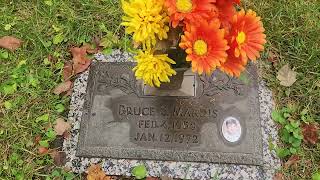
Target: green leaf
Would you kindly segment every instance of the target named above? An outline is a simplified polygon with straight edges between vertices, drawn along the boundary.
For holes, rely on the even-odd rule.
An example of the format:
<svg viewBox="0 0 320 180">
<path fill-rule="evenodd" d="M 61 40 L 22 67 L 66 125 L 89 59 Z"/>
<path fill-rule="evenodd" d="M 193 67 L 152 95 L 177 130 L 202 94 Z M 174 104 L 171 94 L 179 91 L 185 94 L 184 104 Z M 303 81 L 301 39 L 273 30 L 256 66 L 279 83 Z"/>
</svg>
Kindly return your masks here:
<svg viewBox="0 0 320 180">
<path fill-rule="evenodd" d="M 292 146 L 298 148 L 296 147 L 300 147 L 302 141 L 300 140 L 302 139 L 298 139 L 294 138 L 293 142 L 291 144 Z"/>
<path fill-rule="evenodd" d="M 291 116 L 290 113 L 285 113 L 283 114 L 284 118 L 289 118 Z"/>
<path fill-rule="evenodd" d="M 12 109 L 13 105 L 10 101 L 5 101 L 4 103 L 4 107 L 8 110 Z"/>
<path fill-rule="evenodd" d="M 279 158 L 284 158 L 290 155 L 291 154 L 289 149 L 285 148 L 278 148 L 277 147 L 276 152 Z"/>
<path fill-rule="evenodd" d="M 34 78 L 31 74 L 31 76 L 28 76 L 28 80 L 30 84 L 34 87 L 38 87 L 40 83 L 38 79 Z"/>
<path fill-rule="evenodd" d="M 59 27 L 55 25 L 52 25 L 52 29 L 53 28 L 55 32 L 60 32 L 62 29 Z"/>
<path fill-rule="evenodd" d="M 50 65 L 51 63 L 48 58 L 45 58 L 43 61 L 45 65 Z"/>
<path fill-rule="evenodd" d="M 49 143 L 48 140 L 41 140 L 43 141 L 39 141 L 40 146 L 48 148 L 49 147 Z"/>
<path fill-rule="evenodd" d="M 133 176 L 137 177 L 135 178 L 138 179 L 142 179 L 146 177 L 147 175 L 147 170 L 145 166 L 143 165 L 139 165 L 135 167 L 134 167 L 132 171 Z"/>
<path fill-rule="evenodd" d="M 293 122 L 295 121 L 291 121 L 290 124 L 293 126 L 291 127 L 298 128 L 300 126 L 300 122 L 299 121 Z"/>
<path fill-rule="evenodd" d="M 51 174 L 52 177 L 60 177 L 60 172 L 56 170 L 54 170 Z"/>
<path fill-rule="evenodd" d="M 290 153 L 292 154 L 296 154 L 297 153 L 297 149 L 293 147 L 290 148 Z"/>
<path fill-rule="evenodd" d="M 302 141 L 303 137 L 301 133 L 300 129 L 296 129 L 293 133 L 293 136 L 298 139 L 301 139 Z"/>
<path fill-rule="evenodd" d="M 105 49 L 101 52 L 105 55 L 108 55 L 112 53 L 113 49 L 111 48 L 106 48 L 108 49 Z"/>
<path fill-rule="evenodd" d="M 84 35 L 82 35 L 79 40 L 79 42 L 80 44 L 90 42 L 91 40 L 92 39 L 88 36 Z"/>
<path fill-rule="evenodd" d="M 285 142 L 289 143 L 290 133 L 285 129 L 281 129 L 281 140 Z"/>
<path fill-rule="evenodd" d="M 53 44 L 55 44 L 56 45 L 61 43 L 61 41 L 62 43 L 64 39 L 64 35 L 61 33 L 59 34 L 55 36 L 54 36 L 53 40 Z"/>
<path fill-rule="evenodd" d="M 27 64 L 27 61 L 26 60 L 22 60 L 18 63 L 18 67 L 21 67 Z"/>
<path fill-rule="evenodd" d="M 289 138 L 289 143 L 293 143 L 296 139 L 295 137 L 291 136 Z"/>
<path fill-rule="evenodd" d="M 57 104 L 55 107 L 56 111 L 60 113 L 64 112 L 65 108 L 63 104 Z"/>
<path fill-rule="evenodd" d="M 306 115 L 308 113 L 308 109 L 306 108 L 302 110 L 300 114 L 302 116 Z"/>
<path fill-rule="evenodd" d="M 49 141 L 54 140 L 56 138 L 56 134 L 52 128 L 49 128 L 47 132 L 45 133 L 46 135 L 49 139 Z"/>
<path fill-rule="evenodd" d="M 282 116 L 280 113 L 280 112 L 274 110 L 271 115 L 273 120 L 283 125 L 286 123 L 286 119 L 283 117 Z"/>
<path fill-rule="evenodd" d="M 65 180 L 71 180 L 75 178 L 75 175 L 73 173 L 69 172 L 63 172 L 63 174 L 65 178 Z"/>
<path fill-rule="evenodd" d="M 56 69 L 63 69 L 64 65 L 64 62 L 60 61 L 55 64 Z"/>
<path fill-rule="evenodd" d="M 103 32 L 107 32 L 105 33 L 109 32 L 106 27 L 105 24 L 101 23 L 99 25 L 99 29 Z"/>
<path fill-rule="evenodd" d="M 20 158 L 19 154 L 18 154 L 14 152 L 15 153 L 12 153 L 11 157 L 10 155 L 10 160 L 14 162 L 18 161 Z"/>
<path fill-rule="evenodd" d="M 45 114 L 41 116 L 37 118 L 36 117 L 36 121 L 37 123 L 41 121 L 48 122 L 49 118 L 49 114 Z"/>
<path fill-rule="evenodd" d="M 312 180 L 320 180 L 320 172 L 317 172 L 312 175 Z"/>
<path fill-rule="evenodd" d="M 54 3 L 50 0 L 45 0 L 44 3 L 49 6 L 52 6 L 53 4 Z"/>
<path fill-rule="evenodd" d="M 101 41 L 99 45 L 105 48 L 111 48 L 115 45 L 119 43 L 119 38 L 111 32 L 108 32 L 106 36 L 105 37 L 101 39 Z"/>
<path fill-rule="evenodd" d="M 0 50 L 0 59 L 8 59 L 9 55 L 10 54 L 6 51 L 1 52 Z"/>
<path fill-rule="evenodd" d="M 7 31 L 11 29 L 12 25 L 10 24 L 6 24 L 4 27 L 5 30 Z"/>
<path fill-rule="evenodd" d="M 14 94 L 17 90 L 17 84 L 15 83 L 11 84 L 8 84 L 3 86 L 3 90 L 4 94 L 9 94 L 7 95 Z"/>
<path fill-rule="evenodd" d="M 43 46 L 47 48 L 51 46 L 52 44 L 52 43 L 49 39 L 49 41 L 42 42 L 42 44 L 45 45 Z"/>
<path fill-rule="evenodd" d="M 289 131 L 287 132 L 293 132 L 295 128 L 290 124 L 286 124 L 288 125 L 285 125 L 285 129 Z"/>
</svg>

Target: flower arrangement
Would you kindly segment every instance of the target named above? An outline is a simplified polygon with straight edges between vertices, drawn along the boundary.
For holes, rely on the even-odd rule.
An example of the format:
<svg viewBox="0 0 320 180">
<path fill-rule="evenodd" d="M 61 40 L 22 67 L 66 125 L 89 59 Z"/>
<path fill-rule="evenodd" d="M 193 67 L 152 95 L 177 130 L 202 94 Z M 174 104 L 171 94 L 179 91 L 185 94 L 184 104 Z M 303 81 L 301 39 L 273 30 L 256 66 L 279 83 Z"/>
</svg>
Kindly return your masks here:
<svg viewBox="0 0 320 180">
<path fill-rule="evenodd" d="M 137 79 L 142 79 L 147 85 L 160 87 L 161 83 L 170 82 L 170 77 L 176 75 L 174 68 L 191 66 L 193 72 L 210 74 L 218 68 L 229 75 L 238 77 L 245 68 L 249 60 L 256 61 L 260 56 L 260 52 L 263 51 L 266 41 L 266 37 L 261 19 L 253 10 L 244 11 L 240 6 L 240 0 L 122 0 L 122 8 L 124 13 L 122 25 L 126 27 L 126 33 L 132 35 L 132 39 L 135 46 L 138 50 L 135 59 L 138 62 L 134 70 Z"/>
</svg>

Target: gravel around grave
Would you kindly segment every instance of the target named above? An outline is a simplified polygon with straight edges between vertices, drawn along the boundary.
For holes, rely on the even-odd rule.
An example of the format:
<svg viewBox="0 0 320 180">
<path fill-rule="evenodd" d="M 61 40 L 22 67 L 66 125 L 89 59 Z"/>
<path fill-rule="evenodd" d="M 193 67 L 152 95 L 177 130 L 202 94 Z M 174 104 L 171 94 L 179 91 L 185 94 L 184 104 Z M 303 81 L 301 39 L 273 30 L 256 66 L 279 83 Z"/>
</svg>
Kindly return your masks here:
<svg viewBox="0 0 320 180">
<path fill-rule="evenodd" d="M 277 130 L 275 124 L 271 118 L 271 114 L 273 106 L 272 95 L 271 91 L 266 87 L 264 82 L 260 82 L 259 87 L 260 110 L 263 139 L 263 166 L 238 165 L 232 164 L 197 163 L 187 162 L 158 161 L 146 160 L 111 159 L 91 158 L 80 158 L 75 156 L 79 134 L 80 123 L 87 83 L 88 71 L 85 71 L 75 82 L 70 105 L 70 111 L 68 116 L 68 120 L 72 125 L 71 135 L 70 138 L 64 141 L 63 148 L 67 155 L 67 160 L 66 167 L 70 168 L 73 171 L 79 173 L 85 172 L 91 163 L 101 163 L 104 170 L 108 175 L 120 175 L 131 176 L 130 172 L 133 167 L 139 164 L 145 164 L 148 170 L 148 176 L 158 177 L 167 175 L 174 178 L 189 179 L 210 179 L 213 177 L 218 177 L 218 179 L 228 179 L 232 180 L 237 179 L 250 179 L 259 180 L 272 179 L 276 170 L 281 166 L 280 161 L 277 157 L 274 151 L 270 151 L 269 147 L 270 141 L 275 144 L 278 142 Z M 112 54 L 105 56 L 101 54 L 96 54 L 96 61 L 120 62 L 131 61 L 133 57 L 128 53 L 123 53 L 119 50 L 114 50 Z"/>
</svg>

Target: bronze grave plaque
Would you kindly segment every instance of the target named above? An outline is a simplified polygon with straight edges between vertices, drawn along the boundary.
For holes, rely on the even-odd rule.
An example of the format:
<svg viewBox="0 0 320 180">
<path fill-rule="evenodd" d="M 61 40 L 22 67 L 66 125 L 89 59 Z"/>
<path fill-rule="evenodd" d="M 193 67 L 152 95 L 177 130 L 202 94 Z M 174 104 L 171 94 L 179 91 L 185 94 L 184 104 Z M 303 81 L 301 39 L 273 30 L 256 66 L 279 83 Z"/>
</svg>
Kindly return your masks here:
<svg viewBox="0 0 320 180">
<path fill-rule="evenodd" d="M 189 71 L 185 72 L 182 87 L 178 90 L 162 90 L 144 85 L 141 81 L 137 81 L 132 70 L 134 63 L 126 62 L 117 63 L 113 62 L 94 62 L 90 68 L 86 95 L 81 122 L 77 156 L 88 157 L 122 158 L 181 161 L 227 163 L 261 165 L 262 161 L 262 141 L 259 108 L 257 72 L 252 64 L 248 69 L 247 75 L 248 79 L 246 83 L 217 71 L 211 76 L 199 76 Z"/>
</svg>

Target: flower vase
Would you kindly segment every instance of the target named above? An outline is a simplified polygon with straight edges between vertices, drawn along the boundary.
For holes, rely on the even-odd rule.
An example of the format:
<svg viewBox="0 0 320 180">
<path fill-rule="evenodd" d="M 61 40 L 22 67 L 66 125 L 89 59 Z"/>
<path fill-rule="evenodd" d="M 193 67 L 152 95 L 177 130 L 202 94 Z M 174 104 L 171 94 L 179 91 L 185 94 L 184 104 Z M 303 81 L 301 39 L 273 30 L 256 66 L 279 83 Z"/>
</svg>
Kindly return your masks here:
<svg viewBox="0 0 320 180">
<path fill-rule="evenodd" d="M 157 89 L 162 90 L 177 90 L 181 89 L 184 78 L 184 73 L 190 68 L 177 68 L 173 69 L 177 72 L 177 74 L 173 76 L 169 77 L 170 78 L 170 82 L 166 83 L 162 83 Z"/>
</svg>

